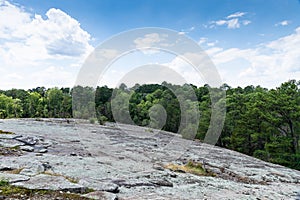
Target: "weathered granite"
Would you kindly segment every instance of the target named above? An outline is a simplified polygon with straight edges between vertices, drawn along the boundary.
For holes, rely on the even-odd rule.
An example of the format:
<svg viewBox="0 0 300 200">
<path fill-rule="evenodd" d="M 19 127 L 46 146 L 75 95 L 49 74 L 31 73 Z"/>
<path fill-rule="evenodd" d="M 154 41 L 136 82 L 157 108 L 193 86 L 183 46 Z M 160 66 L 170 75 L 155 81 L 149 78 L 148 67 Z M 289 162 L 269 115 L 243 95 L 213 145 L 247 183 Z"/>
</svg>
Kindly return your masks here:
<svg viewBox="0 0 300 200">
<path fill-rule="evenodd" d="M 23 187 L 30 189 L 36 189 L 51 190 L 68 191 L 78 193 L 84 193 L 87 189 L 87 188 L 81 185 L 74 183 L 72 183 L 65 178 L 64 177 L 55 175 L 56 176 L 44 174 L 40 174 L 33 177 L 32 177 L 27 181 L 13 183 L 14 186 L 18 186 Z"/>
<path fill-rule="evenodd" d="M 30 178 L 30 177 L 23 175 L 18 174 L 4 173 L 0 173 L 0 180 L 5 180 L 9 182 L 10 183 L 15 183 L 24 181 L 28 181 Z"/>
<path fill-rule="evenodd" d="M 81 196 L 84 197 L 97 200 L 118 200 L 118 198 L 116 194 L 114 194 L 106 192 L 98 191 L 93 192 L 86 194 Z"/>
<path fill-rule="evenodd" d="M 72 120 L 68 122 L 61 120 L 46 120 L 37 121 L 29 120 L 1 120 L 0 129 L 11 131 L 26 138 L 37 138 L 36 144 L 32 144 L 35 152 L 26 152 L 19 156 L 1 156 L 0 169 L 22 169 L 20 174 L 31 179 L 13 184 L 15 185 L 30 188 L 74 191 L 81 192 L 87 188 L 91 188 L 97 191 L 94 195 L 111 194 L 108 198 L 129 199 L 296 199 L 300 188 L 300 172 L 292 169 L 269 163 L 232 151 L 197 142 L 185 140 L 178 136 L 167 132 L 152 133 L 149 129 L 134 126 L 124 125 L 121 130 L 112 123 L 105 126 L 93 125 Z M 166 164 L 172 163 L 182 165 L 190 160 L 201 163 L 205 169 L 212 171 L 217 176 L 199 176 L 187 173 L 174 172 L 164 168 Z M 2 142 L 18 142 L 14 138 L 5 138 Z M 44 145 L 47 152 L 41 153 L 35 151 Z"/>
</svg>

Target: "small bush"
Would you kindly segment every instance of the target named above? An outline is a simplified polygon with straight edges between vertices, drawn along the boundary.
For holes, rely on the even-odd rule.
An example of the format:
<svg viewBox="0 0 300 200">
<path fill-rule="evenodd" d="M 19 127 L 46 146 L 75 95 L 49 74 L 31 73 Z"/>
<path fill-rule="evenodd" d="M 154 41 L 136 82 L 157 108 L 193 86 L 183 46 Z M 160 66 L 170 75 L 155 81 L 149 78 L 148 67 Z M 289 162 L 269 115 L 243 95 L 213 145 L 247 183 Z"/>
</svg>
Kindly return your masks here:
<svg viewBox="0 0 300 200">
<path fill-rule="evenodd" d="M 91 124 L 96 124 L 94 123 L 98 120 L 95 118 L 90 118 L 89 121 Z"/>
<path fill-rule="evenodd" d="M 269 160 L 269 153 L 267 151 L 261 150 L 256 150 L 253 154 L 254 157 L 262 160 L 267 161 Z"/>
<path fill-rule="evenodd" d="M 101 125 L 105 125 L 105 122 L 108 121 L 108 118 L 102 115 L 102 117 L 101 115 L 98 119 L 98 123 Z"/>
</svg>

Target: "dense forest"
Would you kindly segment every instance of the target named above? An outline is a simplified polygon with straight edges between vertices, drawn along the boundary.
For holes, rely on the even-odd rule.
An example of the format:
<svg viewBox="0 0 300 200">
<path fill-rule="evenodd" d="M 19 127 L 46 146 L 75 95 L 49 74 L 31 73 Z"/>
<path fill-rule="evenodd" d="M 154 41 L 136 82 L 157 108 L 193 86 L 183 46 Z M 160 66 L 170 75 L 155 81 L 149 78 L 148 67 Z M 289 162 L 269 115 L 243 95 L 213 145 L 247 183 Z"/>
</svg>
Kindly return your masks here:
<svg viewBox="0 0 300 200">
<path fill-rule="evenodd" d="M 149 126 L 153 105 L 162 105 L 166 113 L 166 121 L 162 126 L 164 130 L 178 132 L 181 115 L 181 109 L 186 109 L 192 115 L 192 105 L 200 109 L 200 121 L 191 125 L 197 129 L 196 139 L 203 140 L 210 124 L 212 106 L 210 92 L 212 88 L 208 85 L 197 87 L 193 85 L 173 85 L 165 82 L 161 84 L 136 85 L 130 89 L 123 83 L 118 89 L 112 89 L 105 86 L 94 89 L 89 87 L 59 88 L 48 89 L 41 87 L 29 90 L 15 89 L 0 91 L 0 118 L 69 118 L 73 117 L 90 118 L 90 114 L 94 109 L 96 118 L 101 125 L 107 121 L 114 121 L 113 109 L 117 112 L 128 112 L 128 107 L 121 102 L 125 99 L 129 99 L 129 113 L 133 122 L 139 126 Z M 221 136 L 216 145 L 238 151 L 254 157 L 300 170 L 300 139 L 300 82 L 291 80 L 274 89 L 268 89 L 257 86 L 250 86 L 233 88 L 225 84 L 217 89 L 226 93 L 226 117 Z M 76 109 L 72 112 L 72 96 L 75 92 L 75 98 L 93 97 L 95 101 L 86 105 L 73 105 L 73 108 L 81 106 L 85 109 Z M 190 93 L 187 88 L 192 88 L 197 99 L 191 98 L 185 108 L 180 107 L 179 101 L 174 92 L 188 96 Z M 129 123 L 127 118 L 119 119 L 124 123 Z M 161 122 L 157 121 L 153 127 L 159 127 Z M 111 101 L 116 101 L 112 110 Z M 113 98 L 115 94 L 119 98 Z M 186 133 L 189 130 L 187 126 Z"/>
</svg>

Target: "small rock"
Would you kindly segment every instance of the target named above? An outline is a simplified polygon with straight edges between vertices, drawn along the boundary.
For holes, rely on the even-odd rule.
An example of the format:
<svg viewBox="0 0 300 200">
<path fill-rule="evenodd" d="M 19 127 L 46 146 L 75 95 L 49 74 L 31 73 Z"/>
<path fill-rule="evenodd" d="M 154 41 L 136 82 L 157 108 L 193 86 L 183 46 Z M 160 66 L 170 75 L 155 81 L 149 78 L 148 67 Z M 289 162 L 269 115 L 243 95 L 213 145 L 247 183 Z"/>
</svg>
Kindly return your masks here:
<svg viewBox="0 0 300 200">
<path fill-rule="evenodd" d="M 38 141 L 38 138 L 32 137 L 20 137 L 15 139 L 25 144 L 26 145 L 30 145 L 31 146 L 35 145 Z"/>
<path fill-rule="evenodd" d="M 158 165 L 154 164 L 156 165 L 153 165 L 153 169 L 159 170 L 160 171 L 164 171 L 165 170 L 162 166 Z"/>
<path fill-rule="evenodd" d="M 45 148 L 41 149 L 37 152 L 42 153 L 47 153 L 49 151 Z"/>
<path fill-rule="evenodd" d="M 81 141 L 79 140 L 72 140 L 69 142 L 74 143 L 79 143 Z"/>
<path fill-rule="evenodd" d="M 70 153 L 70 156 L 76 156 L 78 155 L 74 152 Z"/>
<path fill-rule="evenodd" d="M 23 151 L 29 152 L 33 152 L 34 150 L 34 148 L 30 146 L 22 146 L 19 148 Z"/>
<path fill-rule="evenodd" d="M 175 178 L 177 177 L 177 174 L 173 173 L 169 173 L 170 177 Z"/>
<path fill-rule="evenodd" d="M 156 185 L 166 187 L 173 187 L 173 183 L 172 183 L 167 180 L 151 180 L 150 182 Z"/>
<path fill-rule="evenodd" d="M 82 197 L 93 199 L 102 200 L 116 200 L 118 199 L 117 195 L 111 193 L 99 191 L 94 191 L 96 192 L 87 193 L 89 194 L 82 195 Z"/>
<path fill-rule="evenodd" d="M 52 169 L 52 166 L 47 162 L 43 163 L 42 162 L 42 166 L 43 166 L 45 171 L 50 170 L 48 169 Z"/>
</svg>

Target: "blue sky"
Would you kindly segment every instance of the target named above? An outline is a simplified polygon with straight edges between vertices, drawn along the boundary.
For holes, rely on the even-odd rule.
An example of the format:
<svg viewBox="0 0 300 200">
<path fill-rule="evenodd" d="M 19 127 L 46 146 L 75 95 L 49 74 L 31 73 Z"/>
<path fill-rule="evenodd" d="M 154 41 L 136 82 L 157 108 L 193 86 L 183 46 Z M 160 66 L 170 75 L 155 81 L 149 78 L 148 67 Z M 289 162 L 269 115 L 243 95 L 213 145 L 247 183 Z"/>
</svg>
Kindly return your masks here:
<svg viewBox="0 0 300 200">
<path fill-rule="evenodd" d="M 196 0 L 120 0 L 116 1 L 106 0 L 47 0 L 43 1 L 35 0 L 0 0 L 0 52 L 0 73 L 6 77 L 0 81 L 0 88 L 9 88 L 13 87 L 26 88 L 44 85 L 49 87 L 54 86 L 72 86 L 83 61 L 92 50 L 103 41 L 115 34 L 135 28 L 146 27 L 157 27 L 173 29 L 191 38 L 201 46 L 208 54 L 219 70 L 222 80 L 233 86 L 260 85 L 267 87 L 274 87 L 289 79 L 300 79 L 300 61 L 296 53 L 300 54 L 300 2 L 296 0 Z M 117 79 L 122 73 L 108 75 Z M 170 63 L 177 62 L 175 57 Z M 186 71 L 186 66 L 179 69 Z M 112 84 L 105 81 L 104 84 Z M 25 80 L 30 77 L 31 81 Z M 188 79 L 195 80 L 189 76 Z"/>
</svg>

